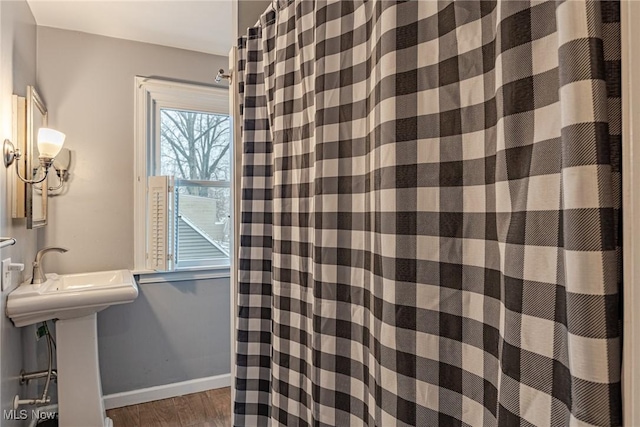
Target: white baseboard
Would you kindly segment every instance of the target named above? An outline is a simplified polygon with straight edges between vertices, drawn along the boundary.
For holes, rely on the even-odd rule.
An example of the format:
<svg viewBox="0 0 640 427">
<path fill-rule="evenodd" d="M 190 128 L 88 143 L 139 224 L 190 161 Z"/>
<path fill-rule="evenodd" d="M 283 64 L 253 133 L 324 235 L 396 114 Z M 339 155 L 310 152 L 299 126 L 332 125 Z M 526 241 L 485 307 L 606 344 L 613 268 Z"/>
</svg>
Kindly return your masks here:
<svg viewBox="0 0 640 427">
<path fill-rule="evenodd" d="M 103 397 L 105 409 L 111 409 L 179 396 L 203 391 L 213 389 L 226 387 L 230 386 L 231 382 L 230 373 L 221 375 L 202 378 L 181 382 L 152 387 L 107 395 Z"/>
</svg>

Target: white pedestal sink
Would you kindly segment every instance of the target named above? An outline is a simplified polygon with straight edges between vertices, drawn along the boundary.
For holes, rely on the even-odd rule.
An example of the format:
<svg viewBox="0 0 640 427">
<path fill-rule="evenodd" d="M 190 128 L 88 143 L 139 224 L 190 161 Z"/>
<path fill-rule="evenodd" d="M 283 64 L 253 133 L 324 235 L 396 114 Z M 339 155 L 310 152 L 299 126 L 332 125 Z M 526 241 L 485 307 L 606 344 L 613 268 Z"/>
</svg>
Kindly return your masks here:
<svg viewBox="0 0 640 427">
<path fill-rule="evenodd" d="M 24 326 L 51 319 L 59 319 L 56 323 L 59 419 L 60 426 L 68 427 L 112 427 L 112 421 L 106 417 L 103 400 L 98 359 L 98 354 L 96 313 L 112 305 L 132 302 L 138 295 L 138 289 L 130 270 L 115 270 L 99 272 L 67 275 L 48 274 L 46 282 L 39 285 L 23 284 L 9 294 L 6 312 L 16 326 Z"/>
</svg>

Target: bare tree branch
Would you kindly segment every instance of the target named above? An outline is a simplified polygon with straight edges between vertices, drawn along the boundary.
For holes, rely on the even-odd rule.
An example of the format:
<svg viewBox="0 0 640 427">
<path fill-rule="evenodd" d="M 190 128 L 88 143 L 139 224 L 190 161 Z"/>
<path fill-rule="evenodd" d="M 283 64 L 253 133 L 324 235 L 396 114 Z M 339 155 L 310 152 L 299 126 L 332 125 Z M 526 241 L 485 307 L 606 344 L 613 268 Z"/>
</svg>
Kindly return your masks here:
<svg viewBox="0 0 640 427">
<path fill-rule="evenodd" d="M 163 163 L 169 164 L 185 178 L 208 180 L 221 175 L 228 177 L 230 164 L 226 158 L 229 148 L 229 117 L 222 115 L 175 110 L 162 110 L 164 120 L 161 120 L 161 130 L 162 142 L 169 150 L 163 149 Z"/>
</svg>

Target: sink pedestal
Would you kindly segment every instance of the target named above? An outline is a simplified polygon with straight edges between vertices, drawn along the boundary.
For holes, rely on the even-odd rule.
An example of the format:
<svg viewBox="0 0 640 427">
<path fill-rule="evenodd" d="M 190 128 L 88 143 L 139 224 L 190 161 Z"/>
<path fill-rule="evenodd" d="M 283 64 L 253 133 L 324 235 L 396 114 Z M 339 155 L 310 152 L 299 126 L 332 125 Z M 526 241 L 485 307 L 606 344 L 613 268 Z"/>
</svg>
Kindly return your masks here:
<svg viewBox="0 0 640 427">
<path fill-rule="evenodd" d="M 56 321 L 57 349 L 58 390 L 59 412 L 59 425 L 67 427 L 112 427 L 112 421 L 106 416 L 102 392 L 98 355 L 97 330 L 97 314 L 93 313 L 87 316 Z"/>
</svg>

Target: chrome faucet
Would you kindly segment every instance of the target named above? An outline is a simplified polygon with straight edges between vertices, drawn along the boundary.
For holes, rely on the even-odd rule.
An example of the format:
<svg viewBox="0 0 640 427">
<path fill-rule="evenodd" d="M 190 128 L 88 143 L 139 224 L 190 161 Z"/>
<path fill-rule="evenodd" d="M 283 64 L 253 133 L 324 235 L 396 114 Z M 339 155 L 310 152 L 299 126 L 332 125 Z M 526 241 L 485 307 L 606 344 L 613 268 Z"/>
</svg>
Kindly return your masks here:
<svg viewBox="0 0 640 427">
<path fill-rule="evenodd" d="M 40 284 L 46 282 L 46 277 L 44 272 L 41 267 L 42 259 L 46 253 L 54 251 L 60 253 L 64 253 L 69 250 L 65 248 L 55 247 L 49 247 L 39 250 L 37 253 L 35 259 L 33 263 L 33 270 L 31 284 Z"/>
</svg>

